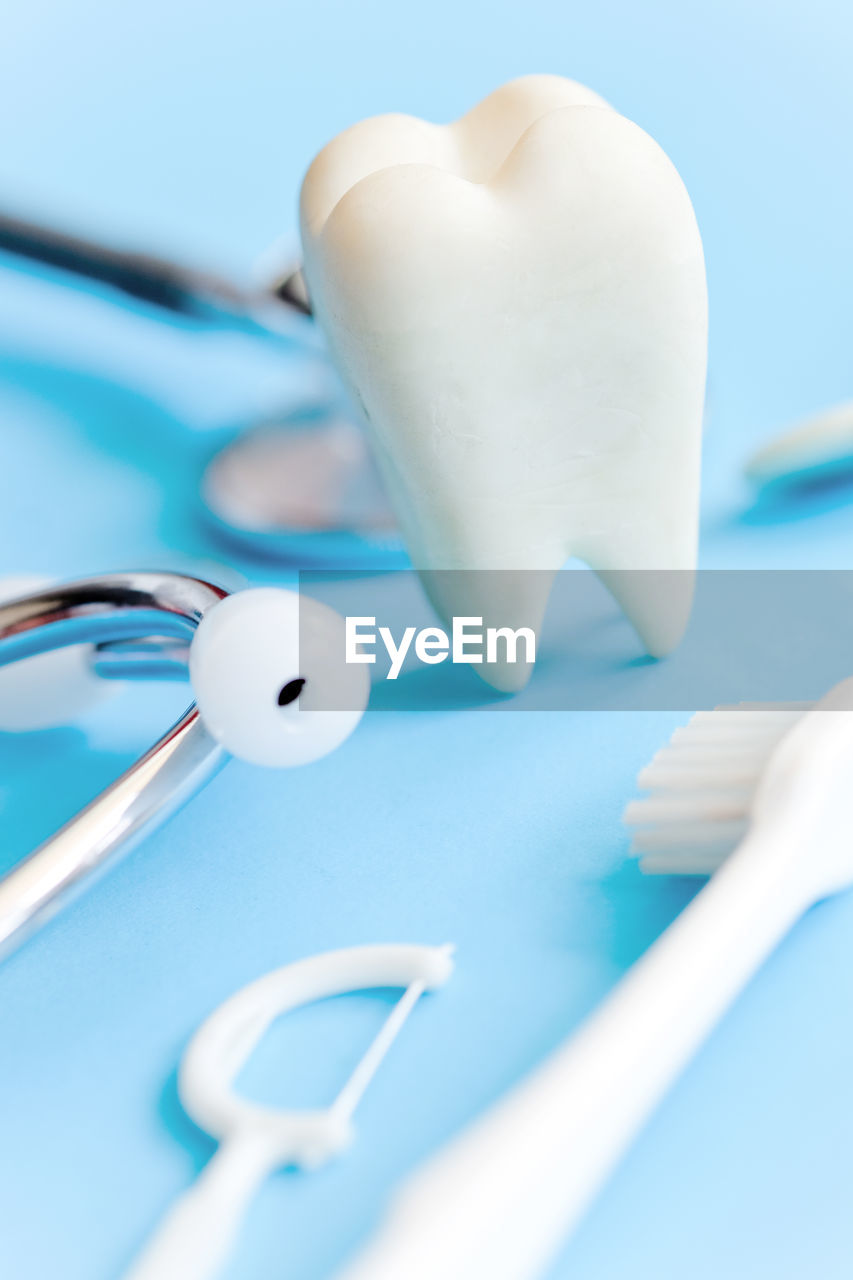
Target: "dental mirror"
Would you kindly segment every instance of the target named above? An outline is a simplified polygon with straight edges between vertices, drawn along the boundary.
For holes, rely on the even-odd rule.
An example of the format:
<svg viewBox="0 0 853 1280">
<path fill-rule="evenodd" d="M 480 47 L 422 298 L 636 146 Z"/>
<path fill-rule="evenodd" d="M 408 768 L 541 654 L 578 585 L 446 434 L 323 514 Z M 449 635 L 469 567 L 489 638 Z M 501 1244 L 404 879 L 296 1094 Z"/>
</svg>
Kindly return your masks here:
<svg viewBox="0 0 853 1280">
<path fill-rule="evenodd" d="M 310 408 L 278 423 L 259 425 L 241 434 L 212 459 L 202 477 L 201 494 L 207 510 L 222 529 L 257 553 L 273 558 L 328 565 L 338 568 L 387 567 L 406 562 L 403 546 L 364 433 L 345 416 Z"/>
<path fill-rule="evenodd" d="M 265 557 L 343 568 L 387 568 L 406 561 L 402 544 L 363 431 L 339 410 L 319 403 L 304 410 L 288 410 L 277 424 L 265 423 L 248 429 L 211 461 L 202 479 L 202 494 L 206 507 L 222 530 Z M 106 298 L 132 297 L 168 316 L 187 317 L 202 328 L 229 328 L 264 340 L 303 344 L 315 357 L 319 338 L 310 322 L 311 308 L 302 272 L 277 244 L 258 261 L 253 284 L 246 288 L 216 274 L 182 264 L 102 244 L 0 213 L 0 252 L 57 270 L 59 278 L 86 279 L 107 286 Z"/>
</svg>

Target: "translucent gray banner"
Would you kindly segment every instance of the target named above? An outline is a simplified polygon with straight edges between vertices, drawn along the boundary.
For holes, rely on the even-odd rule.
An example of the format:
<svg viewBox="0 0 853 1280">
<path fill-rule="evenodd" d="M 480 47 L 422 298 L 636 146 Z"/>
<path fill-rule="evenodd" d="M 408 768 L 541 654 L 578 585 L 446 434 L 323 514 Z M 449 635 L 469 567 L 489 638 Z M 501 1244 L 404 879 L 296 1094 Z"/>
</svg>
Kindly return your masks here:
<svg viewBox="0 0 853 1280">
<path fill-rule="evenodd" d="M 439 619 L 417 574 L 410 570 L 366 575 L 319 570 L 300 573 L 299 591 L 328 603 L 348 619 L 348 635 L 373 662 L 366 663 L 372 681 L 371 708 L 383 711 L 446 710 L 463 707 L 500 710 L 703 710 L 722 703 L 815 699 L 853 671 L 853 571 L 786 571 L 704 570 L 695 575 L 648 571 L 611 575 L 607 586 L 589 570 L 571 567 L 555 575 L 500 571 L 443 573 L 429 587 L 436 599 L 453 602 L 453 618 L 464 619 L 464 641 L 455 661 L 452 618 Z M 615 597 L 626 603 L 650 634 L 661 618 L 677 631 L 678 612 L 687 610 L 692 592 L 693 602 L 683 639 L 667 657 L 653 659 Z M 524 686 L 511 697 L 480 677 L 493 676 L 500 666 L 501 682 Z M 535 666 L 524 666 L 530 651 L 524 623 L 532 618 L 535 637 Z M 488 630 L 515 632 L 516 672 L 510 671 L 512 636 L 487 634 Z M 536 617 L 539 601 L 548 597 L 543 620 Z M 354 657 L 341 644 L 340 662 Z M 306 686 L 304 708 L 311 709 L 311 692 Z"/>
</svg>

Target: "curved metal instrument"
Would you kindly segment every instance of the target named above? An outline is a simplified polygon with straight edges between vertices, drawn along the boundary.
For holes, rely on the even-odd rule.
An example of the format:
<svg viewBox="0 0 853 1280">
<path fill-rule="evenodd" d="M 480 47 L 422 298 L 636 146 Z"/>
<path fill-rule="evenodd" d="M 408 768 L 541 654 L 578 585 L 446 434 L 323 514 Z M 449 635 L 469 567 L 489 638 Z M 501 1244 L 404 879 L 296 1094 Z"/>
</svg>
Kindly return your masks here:
<svg viewBox="0 0 853 1280">
<path fill-rule="evenodd" d="M 220 768 L 227 755 L 206 730 L 193 704 L 173 727 L 125 773 L 0 880 L 0 954 L 21 942 L 111 861 L 179 807 Z M 0 666 L 71 644 L 87 643 L 97 646 L 94 655 L 95 668 L 103 677 L 185 675 L 188 644 L 204 613 L 229 593 L 205 581 L 172 573 L 124 573 L 76 581 L 0 605 Z"/>
</svg>

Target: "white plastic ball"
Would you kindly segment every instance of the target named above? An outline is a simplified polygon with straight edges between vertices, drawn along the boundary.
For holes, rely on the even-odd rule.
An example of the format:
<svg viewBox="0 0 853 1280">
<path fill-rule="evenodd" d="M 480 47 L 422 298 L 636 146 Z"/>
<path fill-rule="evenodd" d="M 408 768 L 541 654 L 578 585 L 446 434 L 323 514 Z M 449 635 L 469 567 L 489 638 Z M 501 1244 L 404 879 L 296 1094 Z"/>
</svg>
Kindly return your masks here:
<svg viewBox="0 0 853 1280">
<path fill-rule="evenodd" d="M 309 597 L 279 588 L 255 588 L 228 596 L 204 615 L 190 648 L 190 677 L 203 721 L 213 736 L 233 755 L 260 766 L 286 767 L 308 763 L 329 753 L 349 736 L 361 718 L 369 697 L 369 677 L 365 666 L 345 662 L 345 626 L 343 618 L 329 607 Z"/>
<path fill-rule="evenodd" d="M 113 683 L 99 678 L 90 667 L 91 645 L 74 645 L 22 659 L 0 667 L 0 732 L 26 732 L 71 725 L 94 704 L 114 692 Z M 41 591 L 52 585 L 46 578 L 23 576 L 0 578 L 0 603 Z"/>
</svg>

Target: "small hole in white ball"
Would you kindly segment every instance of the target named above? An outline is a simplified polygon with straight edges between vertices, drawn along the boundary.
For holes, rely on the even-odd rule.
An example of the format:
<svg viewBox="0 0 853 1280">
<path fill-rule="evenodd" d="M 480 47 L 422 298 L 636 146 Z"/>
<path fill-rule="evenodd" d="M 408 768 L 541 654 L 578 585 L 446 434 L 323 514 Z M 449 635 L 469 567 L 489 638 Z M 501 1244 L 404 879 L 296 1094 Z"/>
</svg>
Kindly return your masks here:
<svg viewBox="0 0 853 1280">
<path fill-rule="evenodd" d="M 289 705 L 298 699 L 306 682 L 306 679 L 300 677 L 287 682 L 280 690 L 278 696 L 278 705 L 283 707 Z"/>
</svg>

